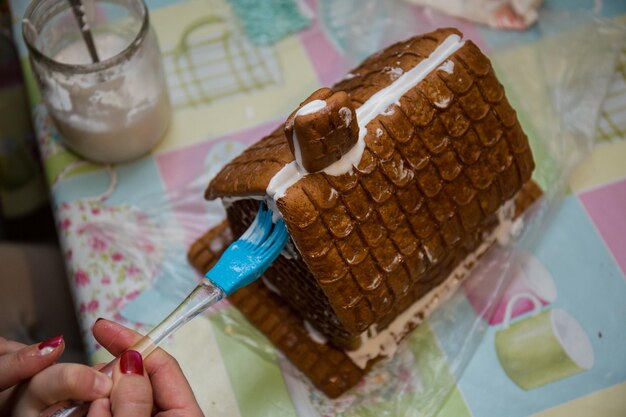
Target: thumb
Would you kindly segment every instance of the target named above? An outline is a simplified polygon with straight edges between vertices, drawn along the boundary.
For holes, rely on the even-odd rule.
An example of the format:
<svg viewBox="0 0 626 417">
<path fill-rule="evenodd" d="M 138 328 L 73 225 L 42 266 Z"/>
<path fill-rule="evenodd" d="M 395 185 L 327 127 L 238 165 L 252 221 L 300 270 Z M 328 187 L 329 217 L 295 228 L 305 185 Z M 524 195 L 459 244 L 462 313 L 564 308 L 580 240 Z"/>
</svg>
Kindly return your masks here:
<svg viewBox="0 0 626 417">
<path fill-rule="evenodd" d="M 129 350 L 120 355 L 119 366 L 115 366 L 113 377 L 114 383 L 110 399 L 112 414 L 116 417 L 150 417 L 153 407 L 152 388 L 148 377 L 144 369 L 141 355 L 137 351 Z"/>
<path fill-rule="evenodd" d="M 19 349 L 5 349 L 9 352 L 0 356 L 0 392 L 17 384 L 22 381 L 30 378 L 42 370 L 53 364 L 58 358 L 64 350 L 64 342 L 62 336 L 58 336 L 46 340 L 37 345 L 26 346 Z M 9 346 L 9 342 L 5 339 L 0 338 L 0 347 L 5 346 Z"/>
</svg>

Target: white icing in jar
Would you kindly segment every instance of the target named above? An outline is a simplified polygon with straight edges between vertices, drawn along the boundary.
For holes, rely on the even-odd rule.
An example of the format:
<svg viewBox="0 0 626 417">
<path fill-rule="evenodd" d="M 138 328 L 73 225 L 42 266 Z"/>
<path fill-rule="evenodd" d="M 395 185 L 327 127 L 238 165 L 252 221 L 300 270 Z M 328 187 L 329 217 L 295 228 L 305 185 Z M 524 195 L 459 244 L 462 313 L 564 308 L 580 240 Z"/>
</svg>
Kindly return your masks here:
<svg viewBox="0 0 626 417">
<path fill-rule="evenodd" d="M 47 108 L 65 144 L 77 153 L 94 161 L 110 163 L 125 162 L 146 154 L 163 138 L 169 124 L 171 109 L 157 39 L 149 24 L 149 14 L 142 0 L 95 0 L 84 4 L 86 26 L 91 29 L 100 61 L 93 64 L 68 0 L 37 0 L 28 7 L 23 24 L 23 34 L 30 53 L 31 63 Z"/>
</svg>

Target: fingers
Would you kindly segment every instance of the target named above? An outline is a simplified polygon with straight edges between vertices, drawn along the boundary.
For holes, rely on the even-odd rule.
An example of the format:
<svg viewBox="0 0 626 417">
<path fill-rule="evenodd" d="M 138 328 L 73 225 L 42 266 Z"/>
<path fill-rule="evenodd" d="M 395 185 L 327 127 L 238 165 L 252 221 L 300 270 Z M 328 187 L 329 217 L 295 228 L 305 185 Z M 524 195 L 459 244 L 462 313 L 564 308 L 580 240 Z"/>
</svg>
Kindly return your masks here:
<svg viewBox="0 0 626 417">
<path fill-rule="evenodd" d="M 25 346 L 19 343 L 8 341 L 3 338 L 0 342 L 2 349 L 5 353 L 0 356 L 0 392 L 33 376 L 48 367 L 56 361 L 63 351 L 64 347 L 64 342 L 62 336 L 53 337 L 37 345 Z"/>
<path fill-rule="evenodd" d="M 93 325 L 92 330 L 94 336 L 99 343 L 112 354 L 116 357 L 129 348 L 141 338 L 141 335 L 134 331 L 114 322 L 104 319 L 99 320 Z M 154 357 L 155 353 L 151 354 L 150 358 Z"/>
<path fill-rule="evenodd" d="M 143 362 L 150 377 L 154 394 L 154 402 L 159 410 L 184 410 L 180 415 L 191 416 L 202 415 L 192 390 L 177 361 L 163 350 L 158 348 Z M 106 320 L 100 320 L 93 326 L 93 333 L 98 342 L 113 354 L 117 356 L 141 339 L 141 335 L 117 323 Z"/>
<path fill-rule="evenodd" d="M 42 371 L 33 377 L 29 383 L 27 391 L 32 400 L 35 400 L 45 405 L 50 405 L 62 400 L 91 401 L 106 397 L 110 394 L 112 386 L 112 382 L 110 378 L 92 368 L 85 365 L 75 364 L 56 364 Z"/>
<path fill-rule="evenodd" d="M 28 346 L 26 345 L 9 339 L 5 339 L 5 338 L 0 336 L 0 355 L 3 355 L 7 353 L 11 353 L 21 349 L 22 348 Z"/>
<path fill-rule="evenodd" d="M 111 404 L 109 398 L 101 398 L 91 403 L 88 414 L 88 417 L 112 417 L 111 410 Z"/>
<path fill-rule="evenodd" d="M 24 393 L 19 397 L 14 410 L 14 416 L 38 416 L 41 411 L 52 405 L 65 400 L 82 401 L 88 402 L 109 396 L 113 384 L 111 379 L 105 375 L 85 365 L 73 364 L 55 364 L 43 370 L 31 378 L 25 387 Z"/>
<path fill-rule="evenodd" d="M 152 389 L 149 378 L 144 370 L 142 358 L 138 352 L 129 349 L 120 356 L 119 364 L 113 372 L 114 384 L 111 394 L 111 406 L 112 414 L 116 417 L 149 417 L 152 411 L 153 405 Z"/>
<path fill-rule="evenodd" d="M 107 366 L 107 363 L 99 363 L 92 366 L 92 367 L 97 370 L 99 371 L 106 366 Z"/>
</svg>

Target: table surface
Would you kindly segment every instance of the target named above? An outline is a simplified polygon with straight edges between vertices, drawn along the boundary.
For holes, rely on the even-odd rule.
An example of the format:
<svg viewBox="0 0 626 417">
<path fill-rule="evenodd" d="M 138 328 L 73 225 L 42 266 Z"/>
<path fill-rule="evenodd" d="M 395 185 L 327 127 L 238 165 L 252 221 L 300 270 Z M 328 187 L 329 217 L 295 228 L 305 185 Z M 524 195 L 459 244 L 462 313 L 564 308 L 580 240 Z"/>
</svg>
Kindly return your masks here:
<svg viewBox="0 0 626 417">
<path fill-rule="evenodd" d="M 312 14 L 297 17 L 310 25 L 270 46 L 260 48 L 252 44 L 223 1 L 194 0 L 148 0 L 152 23 L 160 42 L 174 110 L 171 126 L 163 142 L 149 155 L 129 164 L 104 167 L 87 163 L 64 148 L 41 103 L 29 69 L 23 42 L 17 41 L 25 71 L 38 139 L 53 197 L 57 221 L 85 343 L 94 362 L 106 357 L 88 331 L 97 317 L 108 317 L 144 330 L 173 305 L 177 296 L 193 285 L 193 273 L 184 258 L 187 245 L 221 217 L 219 207 L 201 200 L 202 187 L 224 162 L 280 123 L 310 91 L 339 80 L 350 66 L 343 52 L 341 25 L 331 16 L 323 30 L 319 20 L 329 11 L 312 0 L 306 0 Z M 509 329 L 496 319 L 486 329 L 484 339 L 441 411 L 439 416 L 588 416 L 624 416 L 626 410 L 626 164 L 626 48 L 619 59 L 601 110 L 596 137 L 598 144 L 569 180 L 569 192 L 539 243 L 530 251 L 528 269 L 517 277 L 508 294 L 529 291 L 539 298 L 547 315 L 559 311 L 571 319 L 560 342 L 568 352 L 584 356 L 588 363 L 575 373 L 547 377 L 545 386 L 523 390 L 504 371 L 495 341 L 532 320 L 521 312 Z M 336 415 L 346 407 L 325 402 L 318 394 L 297 380 L 280 357 L 264 358 L 227 336 L 222 325 L 207 315 L 197 318 L 165 344 L 167 349 L 178 358 L 207 415 L 234 416 L 285 415 Z M 413 14 L 424 23 L 415 33 L 431 30 L 434 22 L 458 27 L 490 55 L 507 90 L 518 75 L 512 55 L 499 52 L 504 42 L 530 54 L 543 41 L 536 28 L 526 33 L 502 33 L 415 7 Z M 625 22 L 626 2 L 605 2 L 600 12 L 608 19 Z M 11 0 L 16 31 L 28 0 Z M 554 9 L 576 6 L 591 7 L 591 2 L 548 1 L 548 6 Z M 216 76 L 229 53 L 231 66 L 224 79 Z M 532 93 L 517 90 L 517 102 L 532 101 Z M 201 31 L 226 33 L 207 42 Z M 446 346 L 431 345 L 446 359 Z M 575 353 L 577 346 L 588 346 L 588 351 Z M 267 342 L 259 337 L 258 343 L 266 348 Z M 525 112 L 518 110 L 522 123 Z"/>
</svg>

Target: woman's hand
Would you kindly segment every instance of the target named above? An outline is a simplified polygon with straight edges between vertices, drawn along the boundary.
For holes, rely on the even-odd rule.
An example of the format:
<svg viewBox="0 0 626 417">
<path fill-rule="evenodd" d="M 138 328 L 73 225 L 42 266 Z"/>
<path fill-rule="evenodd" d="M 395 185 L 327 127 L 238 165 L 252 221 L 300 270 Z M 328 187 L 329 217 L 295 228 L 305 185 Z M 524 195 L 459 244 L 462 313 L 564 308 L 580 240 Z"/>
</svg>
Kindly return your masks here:
<svg viewBox="0 0 626 417">
<path fill-rule="evenodd" d="M 156 349 L 144 362 L 137 352 L 127 350 L 142 337 L 139 334 L 119 324 L 106 320 L 98 320 L 92 330 L 97 341 L 115 356 L 120 356 L 119 365 L 115 367 L 113 377 L 114 384 L 109 399 L 101 399 L 93 402 L 89 412 L 89 417 L 149 417 L 154 410 L 159 417 L 199 417 L 203 416 L 192 391 L 176 360 L 161 349 Z"/>
<path fill-rule="evenodd" d="M 139 353 L 128 349 L 141 338 L 139 334 L 123 326 L 107 320 L 99 320 L 93 327 L 95 338 L 114 355 L 120 358 L 111 378 L 93 368 L 78 364 L 54 364 L 64 349 L 63 337 L 52 338 L 38 345 L 26 346 L 16 342 L 0 338 L 0 415 L 12 415 L 16 417 L 36 417 L 49 407 L 61 401 L 67 400 L 91 402 L 88 417 L 148 417 L 155 414 L 162 417 L 199 417 L 203 416 L 192 391 L 178 364 L 174 358 L 161 349 L 155 350 L 144 363 Z"/>
<path fill-rule="evenodd" d="M 37 345 L 26 346 L 20 343 L 0 338 L 0 384 L 1 398 L 0 409 L 7 412 L 12 411 L 12 415 L 22 417 L 36 417 L 48 406 L 60 401 L 68 399 L 79 401 L 91 401 L 109 396 L 113 384 L 110 378 L 87 366 L 76 364 L 54 364 L 63 351 L 64 347 L 63 337 L 59 336 L 47 340 Z"/>
<path fill-rule="evenodd" d="M 62 336 L 58 336 L 34 345 L 28 346 L 18 342 L 13 341 L 0 337 L 0 391 L 4 391 L 33 376 L 45 368 L 53 364 L 63 352 L 64 344 Z"/>
</svg>

